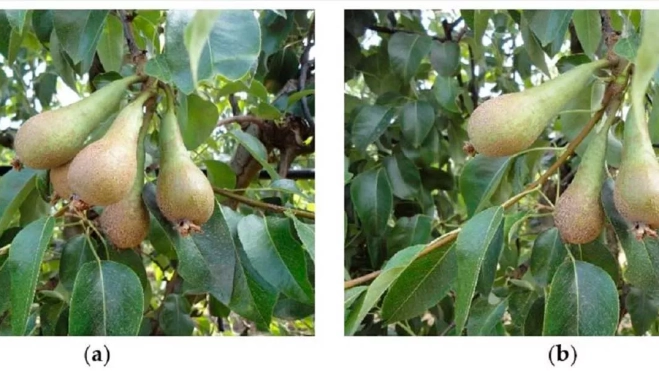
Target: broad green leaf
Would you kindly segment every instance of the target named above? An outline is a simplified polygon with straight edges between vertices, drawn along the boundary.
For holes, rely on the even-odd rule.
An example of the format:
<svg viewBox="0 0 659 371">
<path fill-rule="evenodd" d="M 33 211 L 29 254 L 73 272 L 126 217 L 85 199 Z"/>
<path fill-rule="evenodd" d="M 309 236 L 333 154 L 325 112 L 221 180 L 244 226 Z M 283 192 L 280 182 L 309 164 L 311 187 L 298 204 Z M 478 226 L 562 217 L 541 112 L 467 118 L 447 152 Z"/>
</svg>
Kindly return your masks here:
<svg viewBox="0 0 659 371">
<path fill-rule="evenodd" d="M 400 118 L 403 137 L 405 138 L 416 148 L 420 147 L 433 127 L 435 120 L 435 112 L 431 104 L 425 101 L 414 101 L 405 105 L 402 110 L 402 115 Z"/>
<path fill-rule="evenodd" d="M 457 42 L 449 41 L 444 42 L 432 41 L 430 59 L 433 69 L 441 75 L 447 77 L 451 77 L 457 72 L 460 65 L 460 47 Z"/>
<path fill-rule="evenodd" d="M 418 256 L 425 246 L 423 245 L 415 245 L 399 252 L 386 263 L 380 274 L 369 286 L 364 296 L 355 302 L 354 308 L 350 313 L 345 323 L 344 333 L 348 336 L 353 335 L 358 329 L 362 321 L 379 300 L 384 293 L 403 272 Z"/>
<path fill-rule="evenodd" d="M 490 304 L 486 298 L 480 297 L 472 304 L 471 313 L 467 327 L 467 332 L 469 336 L 483 336 L 494 335 L 495 327 L 502 322 L 504 313 L 508 305 L 508 301 L 505 299 L 494 305 Z"/>
<path fill-rule="evenodd" d="M 604 270 L 610 275 L 613 282 L 616 283 L 620 280 L 620 273 L 618 265 L 618 262 L 609 249 L 603 235 L 600 235 L 597 239 L 589 243 L 580 245 L 571 245 L 572 256 L 576 259 L 590 263 Z"/>
<path fill-rule="evenodd" d="M 399 251 L 409 246 L 430 243 L 432 228 L 432 218 L 425 215 L 418 214 L 410 218 L 408 217 L 402 217 L 397 219 L 395 225 L 392 230 L 387 233 L 387 256 L 390 257 Z"/>
<path fill-rule="evenodd" d="M 635 287 L 631 287 L 625 298 L 625 305 L 630 315 L 634 332 L 637 335 L 644 335 L 651 327 L 656 320 L 659 313 L 659 299 L 656 294 L 647 292 Z"/>
<path fill-rule="evenodd" d="M 363 59 L 359 67 L 362 70 L 366 86 L 375 94 L 382 94 L 386 92 L 390 92 L 397 91 L 401 88 L 402 84 L 401 78 L 395 73 L 391 69 L 388 55 L 383 44 L 378 53 L 369 56 Z"/>
<path fill-rule="evenodd" d="M 442 108 L 450 112 L 456 113 L 460 113 L 460 109 L 457 104 L 457 100 L 460 93 L 460 88 L 455 78 L 437 76 L 433 88 L 434 97 Z"/>
<path fill-rule="evenodd" d="M 211 185 L 218 188 L 233 189 L 236 187 L 236 174 L 227 163 L 221 161 L 211 160 L 205 160 L 204 164 L 206 168 L 206 173 Z M 226 198 L 220 195 L 216 195 L 216 198 L 221 201 Z"/>
<path fill-rule="evenodd" d="M 238 225 L 238 232 L 242 246 L 252 265 L 261 276 L 277 289 L 287 296 L 300 302 L 309 303 L 313 302 L 313 289 L 307 275 L 306 262 L 302 246 L 293 237 L 290 223 L 288 219 L 274 218 L 262 218 L 255 215 L 251 215 L 242 219 Z"/>
<path fill-rule="evenodd" d="M 463 198 L 467 207 L 468 215 L 475 215 L 489 205 L 491 199 L 499 187 L 509 170 L 514 158 L 508 157 L 489 157 L 482 155 L 478 155 L 466 163 L 459 180 L 459 188 Z"/>
<path fill-rule="evenodd" d="M 9 18 L 6 10 L 0 10 L 0 32 L 3 36 L 0 40 L 0 53 L 6 58 L 5 63 L 10 66 L 14 61 L 20 48 L 23 38 L 25 35 L 11 25 L 11 18 Z"/>
<path fill-rule="evenodd" d="M 478 286 L 488 286 L 480 281 L 488 280 L 490 287 L 493 280 L 499 253 L 503 245 L 503 207 L 492 207 L 481 212 L 472 217 L 462 228 L 456 242 L 457 263 L 458 267 L 455 291 L 456 296 L 455 311 L 456 333 L 461 333 L 467 321 L 473 297 Z M 492 263 L 492 255 L 496 255 L 496 260 L 493 261 L 494 266 L 486 266 Z"/>
<path fill-rule="evenodd" d="M 276 304 L 273 312 L 273 316 L 279 319 L 282 319 L 292 321 L 306 318 L 313 315 L 315 310 L 314 305 L 307 304 L 299 302 L 284 296 L 280 296 Z"/>
<path fill-rule="evenodd" d="M 32 27 L 37 37 L 42 44 L 49 43 L 51 38 L 51 33 L 53 29 L 53 10 L 38 10 L 34 9 L 32 15 Z"/>
<path fill-rule="evenodd" d="M 60 260 L 59 275 L 61 284 L 70 292 L 73 290 L 74 283 L 77 275 L 83 265 L 94 260 L 95 259 L 92 250 L 96 248 L 95 244 L 90 245 L 91 240 L 85 237 L 85 235 L 77 235 L 66 243 L 63 248 Z"/>
<path fill-rule="evenodd" d="M 18 33 L 23 33 L 25 29 L 24 28 L 27 23 L 26 22 L 29 10 L 11 10 L 7 9 L 5 12 L 8 20 L 13 29 L 17 30 Z"/>
<path fill-rule="evenodd" d="M 534 35 L 529 27 L 529 22 L 525 16 L 522 16 L 520 23 L 520 31 L 523 41 L 525 49 L 534 65 L 539 69 L 547 76 L 551 76 L 546 62 L 545 53 L 535 35 Z"/>
<path fill-rule="evenodd" d="M 399 278 L 394 282 L 384 299 L 382 306 L 382 318 L 389 323 L 406 320 L 422 314 L 427 310 L 437 304 L 449 291 L 453 287 L 455 276 L 457 272 L 457 264 L 455 252 L 452 246 L 446 249 L 438 249 L 414 261 L 401 273 Z"/>
<path fill-rule="evenodd" d="M 251 264 L 242 247 L 236 249 L 236 266 L 233 291 L 228 307 L 237 314 L 256 323 L 258 328 L 262 330 L 268 329 L 270 324 L 271 319 L 278 295 L 277 290 L 261 277 Z"/>
<path fill-rule="evenodd" d="M 421 177 L 418 169 L 411 160 L 409 160 L 403 153 L 399 152 L 394 155 L 384 158 L 383 165 L 386 171 L 393 192 L 396 197 L 403 199 L 412 199 L 421 191 Z"/>
<path fill-rule="evenodd" d="M 269 189 L 280 192 L 284 193 L 297 195 L 304 199 L 310 199 L 297 185 L 295 180 L 291 179 L 279 179 L 272 181 L 269 185 Z"/>
<path fill-rule="evenodd" d="M 409 81 L 416 73 L 420 65 L 422 60 L 430 51 L 431 43 L 432 39 L 426 35 L 413 33 L 397 32 L 391 36 L 388 45 L 388 51 L 391 68 L 396 73 L 405 81 Z"/>
<path fill-rule="evenodd" d="M 35 187 L 22 204 L 19 209 L 20 214 L 19 225 L 24 226 L 40 218 L 48 215 L 51 208 L 50 204 L 42 199 L 39 189 L 35 185 Z M 40 177 L 37 174 L 37 179 Z"/>
<path fill-rule="evenodd" d="M 0 316 L 10 309 L 11 303 L 11 276 L 9 268 L 9 264 L 6 263 L 6 261 L 0 261 L 0 287 L 4 287 L 0 292 Z"/>
<path fill-rule="evenodd" d="M 31 223 L 18 233 L 11 245 L 7 262 L 11 277 L 11 321 L 12 333 L 18 336 L 24 334 L 26 330 L 31 306 L 33 302 L 41 265 L 45 252 L 48 247 L 54 231 L 55 220 L 50 217 L 45 217 Z"/>
<path fill-rule="evenodd" d="M 40 102 L 43 107 L 47 107 L 51 104 L 53 95 L 56 93 L 57 84 L 57 80 L 58 76 L 53 73 L 42 73 L 39 77 L 35 84 L 35 91 L 36 95 Z"/>
<path fill-rule="evenodd" d="M 22 204 L 35 188 L 35 180 L 38 173 L 31 169 L 25 168 L 20 171 L 11 170 L 0 178 L 0 233 L 6 230 Z"/>
<path fill-rule="evenodd" d="M 102 251 L 101 258 L 122 264 L 132 269 L 139 279 L 144 291 L 145 301 L 145 307 L 148 306 L 151 293 L 151 289 L 144 262 L 140 253 L 133 249 L 114 249 L 112 248 L 107 250 L 109 251 L 109 256 L 106 256 L 104 248 Z"/>
<path fill-rule="evenodd" d="M 282 11 L 283 16 L 274 10 L 264 10 L 261 14 L 260 25 L 262 32 L 261 39 L 262 49 L 266 56 L 273 54 L 284 46 L 285 42 L 294 26 L 294 18 L 286 16 L 286 10 Z"/>
<path fill-rule="evenodd" d="M 627 268 L 624 272 L 625 281 L 638 288 L 651 293 L 656 292 L 659 284 L 659 241 L 652 238 L 645 238 L 641 240 L 637 240 L 633 233 L 629 224 L 616 209 L 613 198 L 613 180 L 609 178 L 605 182 L 602 191 L 602 201 L 606 217 L 613 227 L 616 238 L 623 250 L 627 261 Z"/>
<path fill-rule="evenodd" d="M 550 284 L 555 272 L 565 259 L 567 255 L 567 251 L 556 228 L 551 228 L 539 234 L 534 242 L 529 263 L 531 272 L 535 281 L 541 286 L 545 287 Z"/>
<path fill-rule="evenodd" d="M 199 61 L 204 48 L 208 42 L 208 39 L 214 25 L 215 20 L 219 15 L 221 11 L 219 10 L 197 10 L 185 30 L 184 37 L 184 43 L 189 53 L 190 67 L 192 74 L 192 80 L 196 87 Z"/>
<path fill-rule="evenodd" d="M 634 61 L 637 57 L 637 53 L 641 42 L 641 35 L 637 33 L 633 33 L 625 37 L 623 37 L 618 40 L 614 46 L 613 50 L 617 55 L 630 61 Z"/>
<path fill-rule="evenodd" d="M 83 265 L 77 275 L 72 294 L 69 313 L 69 335 L 76 336 L 133 336 L 138 334 L 142 320 L 142 315 L 144 308 L 144 297 L 141 284 L 136 274 L 128 266 L 110 261 L 93 261 Z"/>
<path fill-rule="evenodd" d="M 186 298 L 177 294 L 169 294 L 163 302 L 159 314 L 159 325 L 166 335 L 175 336 L 191 336 L 195 326 L 194 322 L 190 316 L 191 307 L 190 304 Z"/>
<path fill-rule="evenodd" d="M 544 47 L 559 37 L 564 37 L 572 17 L 573 10 L 524 10 L 524 16 L 529 18 L 529 26 Z"/>
<path fill-rule="evenodd" d="M 547 297 L 546 310 L 544 317 L 543 335 L 552 336 L 607 336 L 614 335 L 618 325 L 619 305 L 617 288 L 611 278 L 604 270 L 589 263 L 578 261 L 566 261 L 557 270 Z"/>
<path fill-rule="evenodd" d="M 57 32 L 52 32 L 50 40 L 50 52 L 52 60 L 52 63 L 58 75 L 65 83 L 69 87 L 77 93 L 78 89 L 76 83 L 76 79 L 75 72 L 69 62 L 65 52 L 57 36 Z"/>
<path fill-rule="evenodd" d="M 346 311 L 347 313 L 347 311 L 352 305 L 360 296 L 363 293 L 368 289 L 368 286 L 356 286 L 344 291 L 344 307 Z"/>
<path fill-rule="evenodd" d="M 99 41 L 98 42 L 97 52 L 100 60 L 106 72 L 115 71 L 120 73 L 124 55 L 124 46 L 126 42 L 124 37 L 122 21 L 115 17 L 108 17 L 104 27 Z"/>
<path fill-rule="evenodd" d="M 352 202 L 361 222 L 362 228 L 367 235 L 381 235 L 383 234 L 393 208 L 393 193 L 384 169 L 372 169 L 362 173 L 355 177 L 351 184 L 350 193 Z"/>
<path fill-rule="evenodd" d="M 303 223 L 292 214 L 288 214 L 289 218 L 293 220 L 297 235 L 302 243 L 303 247 L 309 254 L 313 262 L 315 262 L 315 225 L 313 224 Z"/>
<path fill-rule="evenodd" d="M 227 133 L 230 135 L 244 147 L 252 156 L 255 159 L 259 162 L 268 173 L 273 180 L 279 179 L 280 177 L 273 167 L 267 162 L 268 156 L 265 146 L 255 137 L 239 129 L 235 129 Z"/>
<path fill-rule="evenodd" d="M 55 336 L 58 334 L 56 332 L 57 324 L 63 311 L 67 308 L 66 302 L 58 302 L 54 303 L 45 303 L 40 306 L 39 311 L 39 317 L 40 325 L 42 336 Z"/>
<path fill-rule="evenodd" d="M 379 139 L 379 138 L 390 125 L 395 113 L 395 109 L 374 105 L 372 106 L 366 106 L 362 108 L 354 119 L 351 129 L 351 136 L 352 142 L 358 151 L 364 152 L 369 145 Z"/>
<path fill-rule="evenodd" d="M 206 141 L 216 127 L 219 116 L 219 112 L 217 108 L 213 103 L 202 98 L 195 93 L 190 95 L 179 95 L 179 104 L 177 112 L 177 117 L 184 143 L 187 149 L 193 150 Z"/>
<path fill-rule="evenodd" d="M 54 30 L 63 48 L 71 58 L 74 64 L 82 61 L 81 71 L 88 71 L 92 63 L 97 46 L 102 34 L 105 21 L 109 11 L 107 10 L 53 10 L 53 16 Z"/>
<path fill-rule="evenodd" d="M 598 10 L 575 10 L 572 18 L 577 36 L 585 53 L 593 60 L 602 38 L 602 32 L 601 17 Z"/>
<path fill-rule="evenodd" d="M 543 329 L 545 310 L 545 297 L 541 296 L 534 301 L 531 305 L 529 312 L 524 323 L 524 336 L 541 336 L 543 333 Z"/>
<path fill-rule="evenodd" d="M 508 298 L 508 312 L 510 313 L 511 321 L 511 327 L 508 332 L 513 336 L 524 335 L 525 331 L 525 324 L 530 313 L 531 308 L 533 304 L 539 296 L 536 291 L 514 287 L 512 293 Z"/>
</svg>

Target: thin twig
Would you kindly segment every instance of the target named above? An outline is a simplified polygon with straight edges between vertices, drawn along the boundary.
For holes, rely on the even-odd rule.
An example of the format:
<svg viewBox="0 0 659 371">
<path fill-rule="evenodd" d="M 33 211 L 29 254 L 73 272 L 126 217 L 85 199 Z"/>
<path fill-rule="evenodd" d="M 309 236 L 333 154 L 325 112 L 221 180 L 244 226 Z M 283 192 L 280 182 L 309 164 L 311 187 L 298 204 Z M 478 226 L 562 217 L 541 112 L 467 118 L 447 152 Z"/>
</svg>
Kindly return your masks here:
<svg viewBox="0 0 659 371">
<path fill-rule="evenodd" d="M 289 212 L 294 215 L 300 217 L 310 219 L 315 219 L 315 213 L 304 210 L 283 207 L 281 206 L 263 202 L 251 199 L 247 197 L 239 195 L 229 190 L 216 187 L 213 187 L 214 192 L 221 195 L 239 202 L 249 206 L 281 213 Z"/>
<path fill-rule="evenodd" d="M 132 18 L 130 18 L 125 10 L 117 10 L 123 25 L 124 35 L 126 39 L 129 51 L 133 59 L 137 57 L 142 54 L 142 52 L 137 45 L 135 39 L 133 31 L 132 22 Z"/>
</svg>

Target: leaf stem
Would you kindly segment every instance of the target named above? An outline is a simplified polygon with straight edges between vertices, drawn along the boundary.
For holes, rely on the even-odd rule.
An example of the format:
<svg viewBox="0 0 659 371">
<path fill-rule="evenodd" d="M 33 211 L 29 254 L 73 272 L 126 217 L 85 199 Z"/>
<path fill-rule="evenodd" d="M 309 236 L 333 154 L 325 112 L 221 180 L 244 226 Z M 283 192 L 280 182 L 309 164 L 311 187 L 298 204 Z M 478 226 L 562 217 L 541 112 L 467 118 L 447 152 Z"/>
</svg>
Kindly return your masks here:
<svg viewBox="0 0 659 371">
<path fill-rule="evenodd" d="M 236 194 L 229 190 L 217 187 L 213 187 L 214 192 L 221 195 L 244 204 L 254 207 L 268 210 L 276 212 L 281 213 L 289 212 L 298 217 L 300 217 L 315 220 L 315 214 L 309 211 L 284 207 L 251 199 L 247 197 Z"/>
</svg>

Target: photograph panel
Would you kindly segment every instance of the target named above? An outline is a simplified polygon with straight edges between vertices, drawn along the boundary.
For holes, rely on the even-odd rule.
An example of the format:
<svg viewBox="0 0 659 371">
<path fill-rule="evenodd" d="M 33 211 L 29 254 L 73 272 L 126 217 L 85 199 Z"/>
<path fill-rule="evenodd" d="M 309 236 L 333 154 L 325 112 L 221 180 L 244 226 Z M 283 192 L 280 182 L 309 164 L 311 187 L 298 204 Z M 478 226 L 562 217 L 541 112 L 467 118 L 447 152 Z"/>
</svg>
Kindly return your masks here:
<svg viewBox="0 0 659 371">
<path fill-rule="evenodd" d="M 654 148 L 659 144 L 659 109 L 653 104 L 658 96 L 659 51 L 655 37 L 659 31 L 659 11 L 619 9 L 593 10 L 424 9 L 420 10 L 346 10 L 344 35 L 345 165 L 345 317 L 344 334 L 368 336 L 580 336 L 657 335 L 659 307 L 659 244 L 656 231 L 659 226 L 659 169 Z"/>
<path fill-rule="evenodd" d="M 315 332 L 315 171 L 314 130 L 315 101 L 314 10 L 191 10 L 169 9 L 113 10 L 41 10 L 0 10 L 0 335 L 7 336 L 252 336 L 256 335 L 313 336 Z"/>
</svg>

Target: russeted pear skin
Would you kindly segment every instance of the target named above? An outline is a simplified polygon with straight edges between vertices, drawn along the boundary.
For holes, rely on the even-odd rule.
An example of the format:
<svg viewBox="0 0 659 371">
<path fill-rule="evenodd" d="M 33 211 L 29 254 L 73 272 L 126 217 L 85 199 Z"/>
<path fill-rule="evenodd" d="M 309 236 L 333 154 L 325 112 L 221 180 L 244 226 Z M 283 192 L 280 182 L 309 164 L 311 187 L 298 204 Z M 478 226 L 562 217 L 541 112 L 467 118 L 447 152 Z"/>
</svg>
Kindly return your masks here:
<svg viewBox="0 0 659 371">
<path fill-rule="evenodd" d="M 191 222 L 198 226 L 204 224 L 212 215 L 215 205 L 215 199 L 213 189 L 204 173 L 193 163 L 184 144 L 175 115 L 173 97 L 168 94 L 169 106 L 161 122 L 160 143 L 161 160 L 156 189 L 157 203 L 164 216 L 172 223 L 177 224 L 184 222 Z"/>
<path fill-rule="evenodd" d="M 72 161 L 68 175 L 69 185 L 76 196 L 81 200 L 90 205 L 107 206 L 118 202 L 126 197 L 135 179 L 137 166 L 137 146 L 139 133 L 143 118 L 143 106 L 145 102 L 153 93 L 148 91 L 141 94 L 132 102 L 122 109 L 105 135 L 100 139 L 84 148 Z"/>
<path fill-rule="evenodd" d="M 488 100 L 476 108 L 469 119 L 467 129 L 470 142 L 479 153 L 492 157 L 499 157 L 515 154 L 528 148 L 535 142 L 552 118 L 559 114 L 561 109 L 571 100 L 584 91 L 585 86 L 596 71 L 610 63 L 606 60 L 599 60 L 580 65 L 557 77 L 540 85 L 520 92 L 505 94 Z"/>
<path fill-rule="evenodd" d="M 554 221 L 560 235 L 564 242 L 574 244 L 586 244 L 596 239 L 602 232 L 605 221 L 605 216 L 601 200 L 601 193 L 605 172 L 605 162 L 609 125 L 605 124 L 589 143 L 572 182 L 560 197 L 555 207 Z"/>
<path fill-rule="evenodd" d="M 90 133 L 100 124 L 111 116 L 116 110 L 124 96 L 127 88 L 143 78 L 138 76 L 131 76 L 113 82 L 98 90 L 89 96 L 73 104 L 54 110 L 42 112 L 32 117 L 23 123 L 16 134 L 14 145 L 18 157 L 25 166 L 37 169 L 51 169 L 62 165 L 70 161 L 83 147 Z"/>
<path fill-rule="evenodd" d="M 65 164 L 57 167 L 50 170 L 49 175 L 50 181 L 52 185 L 53 189 L 57 196 L 63 199 L 69 199 L 72 194 L 68 181 L 68 172 L 71 162 L 68 162 Z"/>
<path fill-rule="evenodd" d="M 144 183 L 144 175 L 145 147 L 144 142 L 148 125 L 144 125 L 139 138 L 137 154 L 137 173 L 133 184 L 128 196 L 119 202 L 108 206 L 104 209 L 99 219 L 99 223 L 102 231 L 114 246 L 120 249 L 124 249 L 137 247 L 145 239 L 149 232 L 150 222 L 149 213 L 142 198 L 142 190 Z"/>
</svg>

